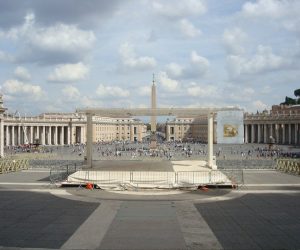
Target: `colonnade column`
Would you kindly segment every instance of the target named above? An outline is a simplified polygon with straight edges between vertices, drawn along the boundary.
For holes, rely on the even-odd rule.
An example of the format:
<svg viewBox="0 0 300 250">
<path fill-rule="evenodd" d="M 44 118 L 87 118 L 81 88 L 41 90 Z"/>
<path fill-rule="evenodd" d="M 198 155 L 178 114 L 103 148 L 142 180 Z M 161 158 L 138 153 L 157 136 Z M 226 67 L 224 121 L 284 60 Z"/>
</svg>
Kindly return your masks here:
<svg viewBox="0 0 300 250">
<path fill-rule="evenodd" d="M 54 145 L 55 145 L 59 144 L 57 143 L 58 135 L 58 128 L 59 127 L 55 126 L 54 139 Z"/>
<path fill-rule="evenodd" d="M 279 125 L 277 124 L 275 124 L 275 142 L 278 143 L 279 143 Z"/>
<path fill-rule="evenodd" d="M 62 126 L 61 129 L 60 140 L 60 144 L 63 145 L 64 145 L 64 126 Z"/>
<path fill-rule="evenodd" d="M 251 143 L 254 143 L 255 137 L 255 128 L 254 124 L 251 124 Z"/>
<path fill-rule="evenodd" d="M 291 136 L 292 133 L 291 124 L 288 124 L 288 144 L 291 144 L 292 134 Z"/>
<path fill-rule="evenodd" d="M 70 145 L 71 143 L 71 129 L 69 125 L 67 128 L 67 144 Z"/>
<path fill-rule="evenodd" d="M 49 128 L 48 133 L 48 144 L 51 145 L 52 145 L 52 127 L 51 126 L 47 127 Z"/>
<path fill-rule="evenodd" d="M 41 143 L 40 140 L 40 128 L 41 127 L 37 126 L 36 134 L 36 138 L 33 139 L 38 139 L 39 141 L 39 143 Z"/>
<path fill-rule="evenodd" d="M 285 132 L 285 124 L 282 124 L 282 144 L 285 144 L 286 141 L 285 138 L 286 140 L 285 135 L 286 137 Z"/>
<path fill-rule="evenodd" d="M 294 137 L 294 141 L 296 145 L 298 142 L 298 124 L 295 124 Z"/>
<path fill-rule="evenodd" d="M 18 133 L 17 144 L 20 145 L 21 145 L 21 127 L 22 126 L 18 125 L 18 131 L 17 135 Z"/>
<path fill-rule="evenodd" d="M 9 138 L 10 140 L 9 135 L 9 127 L 10 126 L 6 125 L 6 146 L 9 146 Z"/>
<path fill-rule="evenodd" d="M 92 168 L 92 153 L 93 151 L 92 146 L 93 130 L 93 126 L 92 121 L 93 115 L 90 113 L 88 113 L 86 114 L 87 118 L 86 135 L 86 152 L 87 164 L 87 168 Z"/>
<path fill-rule="evenodd" d="M 15 126 L 12 126 L 12 127 L 11 131 L 12 130 L 11 134 L 12 140 L 12 144 L 10 145 L 15 146 L 15 135 L 14 130 Z"/>
<path fill-rule="evenodd" d="M 33 136 L 34 138 L 33 133 L 33 126 L 30 126 L 30 143 L 33 143 Z"/>
<path fill-rule="evenodd" d="M 267 143 L 267 124 L 265 124 L 263 125 L 264 129 L 264 143 Z"/>
<path fill-rule="evenodd" d="M 260 143 L 261 139 L 261 124 L 256 125 L 258 126 L 258 134 L 257 143 Z"/>
<path fill-rule="evenodd" d="M 244 143 L 248 143 L 248 126 L 246 123 L 245 127 L 245 131 L 244 134 L 245 132 L 244 139 Z"/>
<path fill-rule="evenodd" d="M 43 126 L 42 129 L 42 136 L 41 140 L 42 138 L 41 143 L 43 145 L 45 145 L 45 135 L 46 137 L 45 130 L 45 126 Z"/>
</svg>

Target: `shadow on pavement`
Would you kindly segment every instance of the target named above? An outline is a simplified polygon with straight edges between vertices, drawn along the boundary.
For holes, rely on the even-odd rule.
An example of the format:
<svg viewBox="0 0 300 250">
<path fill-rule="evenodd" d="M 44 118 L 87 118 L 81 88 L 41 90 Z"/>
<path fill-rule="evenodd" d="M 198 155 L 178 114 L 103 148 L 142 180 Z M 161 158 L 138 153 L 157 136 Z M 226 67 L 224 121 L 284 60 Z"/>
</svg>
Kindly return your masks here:
<svg viewBox="0 0 300 250">
<path fill-rule="evenodd" d="M 0 246 L 7 247 L 40 248 L 60 248 L 99 205 L 99 204 L 68 200 L 59 198 L 48 193 L 40 193 L 21 191 L 0 191 L 1 198 L 0 209 Z"/>
<path fill-rule="evenodd" d="M 223 248 L 228 249 L 300 249 L 300 241 L 299 237 L 300 227 L 300 193 L 296 194 L 248 194 L 242 197 L 233 200 L 210 203 L 194 204 L 202 216 L 206 221 L 219 241 Z"/>
</svg>

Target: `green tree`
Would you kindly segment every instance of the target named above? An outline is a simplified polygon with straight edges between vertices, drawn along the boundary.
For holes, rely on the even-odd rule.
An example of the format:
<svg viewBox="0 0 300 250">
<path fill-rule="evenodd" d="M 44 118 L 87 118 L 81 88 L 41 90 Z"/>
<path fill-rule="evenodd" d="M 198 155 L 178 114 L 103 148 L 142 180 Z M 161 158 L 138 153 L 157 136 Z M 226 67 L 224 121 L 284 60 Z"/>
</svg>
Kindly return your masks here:
<svg viewBox="0 0 300 250">
<path fill-rule="evenodd" d="M 296 96 L 296 103 L 299 104 L 300 104 L 300 89 L 297 89 L 294 91 L 294 95 Z"/>
</svg>

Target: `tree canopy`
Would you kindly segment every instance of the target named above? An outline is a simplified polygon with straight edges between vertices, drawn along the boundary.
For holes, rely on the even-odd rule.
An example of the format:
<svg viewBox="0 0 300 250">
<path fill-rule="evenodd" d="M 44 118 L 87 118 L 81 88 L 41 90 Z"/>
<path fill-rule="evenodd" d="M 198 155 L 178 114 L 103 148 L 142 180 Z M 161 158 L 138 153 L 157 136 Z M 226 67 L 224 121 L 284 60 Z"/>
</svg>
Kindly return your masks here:
<svg viewBox="0 0 300 250">
<path fill-rule="evenodd" d="M 292 98 L 287 96 L 285 98 L 285 102 L 281 103 L 282 104 L 289 105 L 293 105 L 300 104 L 300 89 L 296 89 L 294 92 L 294 94 L 296 98 Z"/>
</svg>

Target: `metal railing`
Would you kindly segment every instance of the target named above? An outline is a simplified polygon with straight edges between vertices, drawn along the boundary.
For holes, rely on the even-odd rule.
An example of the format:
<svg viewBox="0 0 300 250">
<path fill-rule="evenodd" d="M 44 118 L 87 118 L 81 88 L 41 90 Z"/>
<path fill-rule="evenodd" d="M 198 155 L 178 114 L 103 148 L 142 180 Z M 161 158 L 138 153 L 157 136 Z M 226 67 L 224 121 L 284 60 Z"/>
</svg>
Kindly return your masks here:
<svg viewBox="0 0 300 250">
<path fill-rule="evenodd" d="M 2 174 L 6 173 L 19 171 L 24 170 L 29 168 L 29 163 L 28 159 L 1 159 L 0 162 L 0 174 Z"/>
<path fill-rule="evenodd" d="M 68 178 L 68 182 L 76 184 L 85 184 L 88 182 L 100 185 L 120 185 L 120 186 L 128 184 L 135 186 L 162 187 L 185 187 L 203 185 L 234 185 L 236 186 L 244 184 L 243 170 L 239 169 L 227 169 L 225 170 L 183 171 L 175 172 L 147 171 L 104 171 L 82 170 L 77 172 Z"/>
<path fill-rule="evenodd" d="M 59 183 L 64 181 L 67 180 L 68 176 L 74 173 L 80 169 L 81 169 L 82 165 L 72 164 L 68 164 L 66 165 L 56 166 L 52 166 L 50 170 L 50 174 L 49 179 L 50 179 L 50 183 L 53 184 Z"/>
<path fill-rule="evenodd" d="M 280 171 L 293 174 L 300 175 L 300 160 L 298 159 L 277 159 L 277 164 L 276 169 Z"/>
</svg>

